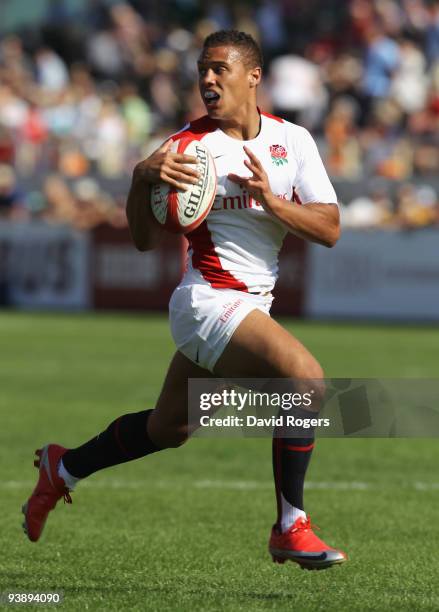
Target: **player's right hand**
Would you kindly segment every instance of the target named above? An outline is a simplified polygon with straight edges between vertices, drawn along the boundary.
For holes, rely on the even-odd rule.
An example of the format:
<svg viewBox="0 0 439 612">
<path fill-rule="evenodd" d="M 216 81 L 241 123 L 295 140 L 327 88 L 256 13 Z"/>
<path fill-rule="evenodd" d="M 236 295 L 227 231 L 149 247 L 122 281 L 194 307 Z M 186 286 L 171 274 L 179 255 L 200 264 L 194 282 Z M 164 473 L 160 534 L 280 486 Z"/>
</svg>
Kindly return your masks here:
<svg viewBox="0 0 439 612">
<path fill-rule="evenodd" d="M 188 165 L 197 164 L 197 158 L 193 156 L 171 152 L 172 139 L 170 139 L 163 144 L 146 159 L 139 163 L 135 169 L 135 173 L 139 175 L 149 184 L 155 184 L 159 182 L 167 183 L 176 188 L 182 190 L 187 190 L 189 184 L 197 184 L 199 173 Z"/>
</svg>

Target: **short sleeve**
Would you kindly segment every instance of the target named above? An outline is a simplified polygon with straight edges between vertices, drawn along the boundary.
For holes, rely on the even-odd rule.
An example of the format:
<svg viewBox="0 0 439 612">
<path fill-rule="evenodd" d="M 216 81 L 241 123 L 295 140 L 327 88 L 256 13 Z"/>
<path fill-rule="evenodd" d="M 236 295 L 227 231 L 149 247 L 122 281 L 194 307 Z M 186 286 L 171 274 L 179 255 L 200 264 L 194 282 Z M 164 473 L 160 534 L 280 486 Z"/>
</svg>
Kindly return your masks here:
<svg viewBox="0 0 439 612">
<path fill-rule="evenodd" d="M 296 152 L 298 159 L 298 170 L 294 186 L 294 190 L 303 204 L 316 202 L 323 203 L 337 203 L 337 196 L 328 176 L 322 161 L 315 142 L 310 133 L 306 129 L 301 128 L 300 138 L 296 143 Z"/>
</svg>

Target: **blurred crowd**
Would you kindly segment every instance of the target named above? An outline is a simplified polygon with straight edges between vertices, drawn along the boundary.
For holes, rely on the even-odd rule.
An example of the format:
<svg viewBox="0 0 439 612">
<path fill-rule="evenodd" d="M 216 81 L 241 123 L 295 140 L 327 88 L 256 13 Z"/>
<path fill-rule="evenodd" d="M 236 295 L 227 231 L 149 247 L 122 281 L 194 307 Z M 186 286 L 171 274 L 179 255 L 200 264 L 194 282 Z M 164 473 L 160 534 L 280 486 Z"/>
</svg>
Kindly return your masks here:
<svg viewBox="0 0 439 612">
<path fill-rule="evenodd" d="M 330 175 L 336 184 L 361 183 L 361 195 L 343 203 L 344 224 L 359 227 L 393 226 L 416 227 L 439 223 L 439 0 L 276 0 L 207 2 L 194 0 L 91 0 L 77 7 L 63 0 L 50 0 L 42 23 L 0 35 L 0 218 L 37 219 L 87 229 L 105 221 L 116 226 L 125 226 L 124 197 L 134 163 L 149 154 L 166 136 L 205 111 L 197 90 L 196 60 L 204 37 L 214 30 L 233 27 L 249 32 L 260 42 L 266 60 L 264 80 L 260 92 L 260 106 L 312 130 Z"/>
</svg>

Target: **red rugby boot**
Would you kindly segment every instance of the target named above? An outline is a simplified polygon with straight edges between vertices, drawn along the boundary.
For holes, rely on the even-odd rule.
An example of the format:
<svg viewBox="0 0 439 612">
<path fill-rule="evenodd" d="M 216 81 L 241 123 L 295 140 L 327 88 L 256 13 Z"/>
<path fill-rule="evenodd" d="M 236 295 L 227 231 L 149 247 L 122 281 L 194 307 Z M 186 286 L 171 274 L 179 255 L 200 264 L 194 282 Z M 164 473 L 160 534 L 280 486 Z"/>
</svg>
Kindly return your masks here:
<svg viewBox="0 0 439 612">
<path fill-rule="evenodd" d="M 319 538 L 315 534 L 309 518 L 298 518 L 295 522 L 286 532 L 282 533 L 274 525 L 269 542 L 269 551 L 271 554 L 274 562 L 283 563 L 288 559 L 297 563 L 304 569 L 325 569 L 334 565 L 344 563 L 347 559 L 346 554 L 327 545 Z"/>
<path fill-rule="evenodd" d="M 36 542 L 40 537 L 44 527 L 49 512 L 54 509 L 59 499 L 64 498 L 64 502 L 72 503 L 69 491 L 64 482 L 58 475 L 57 468 L 60 459 L 67 449 L 55 444 L 49 444 L 44 447 L 36 451 L 36 455 L 40 458 L 34 461 L 35 467 L 39 468 L 39 478 L 35 488 L 27 502 L 23 505 L 22 510 L 24 517 L 23 529 L 31 542 Z"/>
</svg>

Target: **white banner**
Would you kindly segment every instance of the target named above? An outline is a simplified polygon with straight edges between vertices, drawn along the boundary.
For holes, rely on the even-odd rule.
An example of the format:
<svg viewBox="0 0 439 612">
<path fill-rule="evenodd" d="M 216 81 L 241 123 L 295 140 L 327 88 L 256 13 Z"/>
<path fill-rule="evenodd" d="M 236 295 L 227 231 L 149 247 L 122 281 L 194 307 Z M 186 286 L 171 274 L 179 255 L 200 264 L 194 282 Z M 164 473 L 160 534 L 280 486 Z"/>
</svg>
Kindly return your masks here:
<svg viewBox="0 0 439 612">
<path fill-rule="evenodd" d="M 0 227 L 0 281 L 6 288 L 7 301 L 11 305 L 27 308 L 85 308 L 89 306 L 89 237 L 87 233 L 77 232 L 67 227 L 47 225 L 43 223 L 15 223 L 1 222 Z"/>
<path fill-rule="evenodd" d="M 345 317 L 423 320 L 439 320 L 439 230 L 434 228 L 406 231 L 382 230 L 345 230 L 334 249 L 329 250 L 317 245 L 311 245 L 308 252 L 305 306 L 305 316 L 318 317 Z"/>
</svg>

